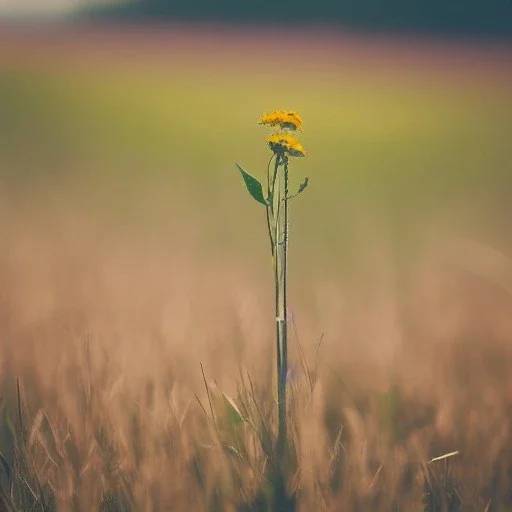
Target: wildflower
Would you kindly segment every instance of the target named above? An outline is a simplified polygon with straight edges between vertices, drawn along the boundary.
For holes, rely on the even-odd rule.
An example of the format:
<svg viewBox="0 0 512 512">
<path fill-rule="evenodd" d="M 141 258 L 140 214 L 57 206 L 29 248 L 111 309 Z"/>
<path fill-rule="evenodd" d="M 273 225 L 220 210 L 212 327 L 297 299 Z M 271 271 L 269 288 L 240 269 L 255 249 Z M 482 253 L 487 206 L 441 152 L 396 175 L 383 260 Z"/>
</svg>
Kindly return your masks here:
<svg viewBox="0 0 512 512">
<path fill-rule="evenodd" d="M 303 157 L 307 154 L 304 148 L 292 135 L 284 134 L 274 134 L 266 138 L 266 142 L 268 143 L 271 150 L 275 153 L 284 155 L 285 153 L 293 157 Z"/>
<path fill-rule="evenodd" d="M 296 193 L 289 195 L 289 156 L 298 157 L 306 157 L 306 151 L 291 133 L 301 128 L 302 120 L 296 112 L 286 111 L 275 111 L 262 116 L 259 123 L 273 127 L 273 134 L 265 138 L 272 154 L 267 166 L 267 198 L 264 192 L 264 184 L 244 170 L 237 162 L 236 166 L 241 173 L 246 188 L 254 200 L 265 207 L 266 213 L 267 228 L 270 244 L 274 274 L 275 305 L 274 316 L 277 325 L 276 334 L 276 354 L 277 434 L 275 445 L 275 457 L 279 467 L 289 459 L 288 439 L 290 439 L 287 426 L 287 388 L 294 385 L 300 377 L 297 366 L 288 368 L 288 339 L 287 334 L 288 316 L 287 297 L 289 210 L 289 201 L 302 193 L 307 187 L 309 181 L 307 177 L 300 183 Z"/>
<path fill-rule="evenodd" d="M 302 119 L 298 113 L 294 111 L 276 111 L 263 115 L 258 124 L 273 126 L 278 126 L 282 129 L 288 129 L 294 131 L 300 129 L 302 123 Z"/>
</svg>

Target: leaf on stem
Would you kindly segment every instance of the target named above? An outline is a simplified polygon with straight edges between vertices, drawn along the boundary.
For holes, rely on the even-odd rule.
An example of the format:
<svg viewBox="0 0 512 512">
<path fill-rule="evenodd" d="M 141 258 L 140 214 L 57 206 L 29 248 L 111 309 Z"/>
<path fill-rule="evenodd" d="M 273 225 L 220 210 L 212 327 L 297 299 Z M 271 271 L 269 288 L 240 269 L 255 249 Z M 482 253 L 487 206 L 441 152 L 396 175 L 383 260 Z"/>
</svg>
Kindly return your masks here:
<svg viewBox="0 0 512 512">
<path fill-rule="evenodd" d="M 237 168 L 241 173 L 245 183 L 247 189 L 253 198 L 258 202 L 263 205 L 267 206 L 267 202 L 264 197 L 262 185 L 259 181 L 248 173 L 237 163 L 236 164 Z"/>
<path fill-rule="evenodd" d="M 288 200 L 296 197 L 302 193 L 307 187 L 309 182 L 309 178 L 307 177 L 305 177 L 304 181 L 300 183 L 298 190 L 295 194 L 292 195 L 287 197 Z"/>
<path fill-rule="evenodd" d="M 307 187 L 308 186 L 309 178 L 307 177 L 305 177 L 304 181 L 300 183 L 298 191 L 296 195 L 298 195 L 304 191 Z"/>
</svg>

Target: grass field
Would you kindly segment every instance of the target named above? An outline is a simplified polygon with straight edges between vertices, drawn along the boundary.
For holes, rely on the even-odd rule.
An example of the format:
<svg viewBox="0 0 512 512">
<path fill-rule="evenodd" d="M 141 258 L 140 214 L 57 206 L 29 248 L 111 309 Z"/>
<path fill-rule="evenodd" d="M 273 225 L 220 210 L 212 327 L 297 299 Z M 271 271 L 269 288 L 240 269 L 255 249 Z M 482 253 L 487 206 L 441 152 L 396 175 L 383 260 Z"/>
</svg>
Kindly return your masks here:
<svg viewBox="0 0 512 512">
<path fill-rule="evenodd" d="M 269 437 L 275 429 L 272 382 L 273 333 L 271 269 L 263 210 L 248 197 L 234 166 L 235 160 L 261 178 L 270 155 L 257 117 L 275 108 L 296 108 L 306 120 L 301 140 L 309 155 L 293 164 L 293 187 L 307 174 L 311 186 L 292 207 L 290 297 L 293 319 L 290 419 L 295 458 L 290 485 L 300 510 L 501 511 L 511 510 L 512 287 L 510 190 L 512 186 L 512 81 L 510 48 L 298 32 L 284 34 L 195 27 L 51 29 L 10 29 L 0 34 L 0 323 L 1 329 L 0 510 L 96 511 L 268 510 Z M 200 363 L 204 369 L 216 422 L 212 416 Z M 221 397 L 223 391 L 236 403 L 239 412 Z M 459 452 L 450 458 L 428 462 L 449 452 Z"/>
</svg>

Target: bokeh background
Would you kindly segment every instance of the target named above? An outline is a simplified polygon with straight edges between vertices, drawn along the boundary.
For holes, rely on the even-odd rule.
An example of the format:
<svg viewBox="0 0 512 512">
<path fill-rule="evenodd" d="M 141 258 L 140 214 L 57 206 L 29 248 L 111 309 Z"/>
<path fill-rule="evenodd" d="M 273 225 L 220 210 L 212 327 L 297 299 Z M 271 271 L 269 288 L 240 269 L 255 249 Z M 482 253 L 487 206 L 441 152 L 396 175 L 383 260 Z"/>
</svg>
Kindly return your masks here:
<svg viewBox="0 0 512 512">
<path fill-rule="evenodd" d="M 74 372 L 81 373 L 83 339 L 108 356 L 106 381 L 98 376 L 98 387 L 109 390 L 114 417 L 125 418 L 124 408 L 111 397 L 126 393 L 135 400 L 150 381 L 165 388 L 171 379 L 185 398 L 204 393 L 199 362 L 224 390 L 235 392 L 240 364 L 246 365 L 263 383 L 270 369 L 273 330 L 270 262 L 264 212 L 245 192 L 234 161 L 262 179 L 270 155 L 264 141 L 268 131 L 257 124 L 260 114 L 273 109 L 297 109 L 305 121 L 300 138 L 308 157 L 292 161 L 292 187 L 308 175 L 311 186 L 293 203 L 290 240 L 290 298 L 296 332 L 310 366 L 320 357 L 328 413 L 340 406 L 341 388 L 333 373 L 358 390 L 385 393 L 399 380 L 418 403 L 421 397 L 438 407 L 428 426 L 435 434 L 420 443 L 430 457 L 466 446 L 465 468 L 478 456 L 484 481 L 508 466 L 500 451 L 509 438 L 502 434 L 495 450 L 486 450 L 486 438 L 509 421 L 510 384 L 505 364 L 510 360 L 512 294 L 512 207 L 512 10 L 508 0 L 474 2 L 408 1 L 389 5 L 378 1 L 304 2 L 158 1 L 93 3 L 4 0 L 0 4 L 0 262 L 4 384 L 8 389 L 13 375 L 24 376 L 27 389 L 45 390 L 33 402 L 73 418 Z M 403 427 L 404 440 L 415 429 L 399 414 L 390 419 Z M 291 356 L 294 368 L 301 368 L 302 355 L 294 343 Z M 429 443 L 438 434 L 444 442 Z"/>
<path fill-rule="evenodd" d="M 427 7 L 410 3 L 385 9 L 376 2 L 304 3 L 268 5 L 264 2 L 164 2 L 149 0 L 136 2 L 80 3 L 37 3 L 55 16 L 37 19 L 35 4 L 7 1 L 3 7 L 6 17 L 2 25 L 2 177 L 9 194 L 39 187 L 50 193 L 63 185 L 74 188 L 93 211 L 104 206 L 111 212 L 140 219 L 153 211 L 151 223 L 164 225 L 179 210 L 182 218 L 194 223 L 198 240 L 207 252 L 228 252 L 249 267 L 259 260 L 266 264 L 263 213 L 245 197 L 232 163 L 236 160 L 254 174 L 263 177 L 268 151 L 263 140 L 267 132 L 256 124 L 260 113 L 277 108 L 296 108 L 307 121 L 302 140 L 311 154 L 294 165 L 293 178 L 297 184 L 306 173 L 312 179 L 308 194 L 295 203 L 292 231 L 297 287 L 317 272 L 354 274 L 350 263 L 360 263 L 360 252 L 372 252 L 355 241 L 363 229 L 356 225 L 357 210 L 380 225 L 373 228 L 392 245 L 401 244 L 394 257 L 399 258 L 421 239 L 420 232 L 428 224 L 494 244 L 509 227 L 509 191 L 512 164 L 509 137 L 511 129 L 510 7 L 507 2 L 453 4 L 448 8 L 432 1 Z M 142 209 L 138 203 L 144 196 L 149 204 Z"/>
</svg>

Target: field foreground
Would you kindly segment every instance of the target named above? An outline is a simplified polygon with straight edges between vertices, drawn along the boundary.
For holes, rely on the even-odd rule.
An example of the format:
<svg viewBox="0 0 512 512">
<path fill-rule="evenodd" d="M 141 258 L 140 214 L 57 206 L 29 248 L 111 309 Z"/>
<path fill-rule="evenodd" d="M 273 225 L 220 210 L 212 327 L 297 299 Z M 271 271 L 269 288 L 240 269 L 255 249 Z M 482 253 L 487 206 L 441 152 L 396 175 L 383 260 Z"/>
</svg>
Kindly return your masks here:
<svg viewBox="0 0 512 512">
<path fill-rule="evenodd" d="M 277 34 L 199 33 L 197 29 L 172 33 L 167 47 L 162 32 L 129 34 L 101 30 L 50 32 L 38 39 L 12 29 L 0 35 L 0 103 L 5 107 L 0 129 L 4 145 L 0 161 L 0 331 L 1 335 L 0 510 L 96 511 L 269 510 L 275 417 L 272 382 L 273 334 L 270 264 L 262 212 L 248 199 L 231 167 L 236 159 L 257 174 L 268 157 L 256 119 L 262 111 L 292 103 L 306 118 L 303 140 L 310 154 L 292 168 L 297 182 L 308 173 L 312 186 L 292 209 L 290 297 L 293 315 L 290 382 L 291 474 L 288 485 L 299 510 L 501 511 L 512 510 L 512 275 L 509 190 L 512 183 L 510 71 L 510 50 L 379 42 L 306 36 L 282 41 Z"/>
</svg>

